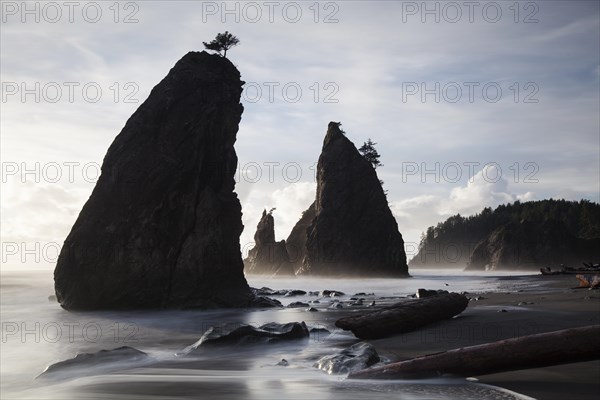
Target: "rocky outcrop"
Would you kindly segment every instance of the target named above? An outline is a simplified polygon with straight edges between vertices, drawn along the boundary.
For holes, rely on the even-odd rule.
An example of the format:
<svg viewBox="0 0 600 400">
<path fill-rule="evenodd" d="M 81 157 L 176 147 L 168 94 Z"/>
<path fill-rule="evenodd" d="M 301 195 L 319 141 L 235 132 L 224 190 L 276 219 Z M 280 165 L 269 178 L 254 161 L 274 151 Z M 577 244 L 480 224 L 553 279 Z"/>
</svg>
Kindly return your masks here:
<svg viewBox="0 0 600 400">
<path fill-rule="evenodd" d="M 315 363 L 313 366 L 330 374 L 345 374 L 362 370 L 371 366 L 379 362 L 380 358 L 374 346 L 366 342 L 359 342 L 343 350 L 337 354 L 324 356 Z"/>
<path fill-rule="evenodd" d="M 354 145 L 342 132 L 338 123 L 330 121 L 317 168 L 317 191 L 312 221 L 306 229 L 306 241 L 303 247 L 303 263 L 297 274 L 326 275 L 382 276 L 403 277 L 408 276 L 404 243 L 396 222 L 389 208 L 386 196 L 373 166 L 359 153 Z M 301 239 L 293 242 L 301 244 Z"/>
<path fill-rule="evenodd" d="M 168 74 L 151 92 L 148 98 L 129 119 L 108 150 L 103 162 L 101 176 L 64 243 L 54 274 L 57 299 L 64 308 L 73 310 L 102 309 L 165 308 L 247 306 L 253 298 L 244 276 L 239 238 L 243 228 L 240 203 L 234 191 L 234 177 L 237 161 L 234 145 L 243 108 L 239 101 L 243 83 L 235 66 L 225 58 L 203 52 L 190 52 L 177 62 Z"/>
<path fill-rule="evenodd" d="M 466 270 L 475 270 L 518 269 L 537 268 L 541 266 L 563 264 L 572 264 L 579 265 L 582 261 L 600 258 L 600 239 L 585 239 L 579 238 L 570 233 L 563 222 L 555 219 L 547 219 L 540 222 L 524 220 L 518 223 L 512 222 L 497 228 L 479 242 L 475 247 L 471 255 Z"/>
<path fill-rule="evenodd" d="M 294 275 L 294 270 L 287 253 L 286 244 L 284 240 L 278 242 L 275 240 L 274 223 L 274 219 L 271 212 L 264 210 L 260 221 L 257 226 L 257 230 L 254 236 L 255 247 L 248 251 L 248 258 L 244 261 L 246 273 L 255 274 L 288 275 Z"/>
</svg>

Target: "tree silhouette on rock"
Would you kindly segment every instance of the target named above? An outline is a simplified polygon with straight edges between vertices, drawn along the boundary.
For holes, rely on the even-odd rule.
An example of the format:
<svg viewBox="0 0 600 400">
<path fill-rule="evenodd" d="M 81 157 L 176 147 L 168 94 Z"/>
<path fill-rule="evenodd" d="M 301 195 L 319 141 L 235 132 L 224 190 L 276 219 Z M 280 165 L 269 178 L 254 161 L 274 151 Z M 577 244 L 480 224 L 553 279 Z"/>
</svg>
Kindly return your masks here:
<svg viewBox="0 0 600 400">
<path fill-rule="evenodd" d="M 216 51 L 224 57 L 226 58 L 226 54 L 229 49 L 239 44 L 239 39 L 235 36 L 227 31 L 223 33 L 218 33 L 215 39 L 213 39 L 210 43 L 204 42 L 203 43 L 206 49 Z M 220 52 L 223 51 L 223 54 Z"/>
<path fill-rule="evenodd" d="M 384 165 L 379 161 L 380 155 L 375 148 L 376 143 L 369 138 L 358 150 L 362 154 L 364 158 L 372 164 L 374 169 Z"/>
</svg>

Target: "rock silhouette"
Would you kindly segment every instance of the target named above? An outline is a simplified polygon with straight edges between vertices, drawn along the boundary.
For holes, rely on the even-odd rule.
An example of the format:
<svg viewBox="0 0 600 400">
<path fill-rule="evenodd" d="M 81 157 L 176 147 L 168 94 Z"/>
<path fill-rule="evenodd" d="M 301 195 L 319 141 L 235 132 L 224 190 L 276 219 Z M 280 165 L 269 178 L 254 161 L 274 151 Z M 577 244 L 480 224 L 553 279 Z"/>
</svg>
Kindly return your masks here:
<svg viewBox="0 0 600 400">
<path fill-rule="evenodd" d="M 374 168 L 358 151 L 354 145 L 344 134 L 336 122 L 330 122 L 317 167 L 317 191 L 314 206 L 314 217 L 306 229 L 306 241 L 302 247 L 303 257 L 302 265 L 296 274 L 327 275 L 340 275 L 406 277 L 408 273 L 404 243 L 396 222 L 389 208 L 387 200 Z M 288 246 L 302 246 L 301 234 L 307 221 L 303 218 L 311 215 L 312 205 L 291 233 L 299 239 L 289 241 Z"/>
<path fill-rule="evenodd" d="M 293 228 L 286 241 L 286 247 L 293 270 L 297 271 L 301 270 L 302 264 L 306 251 L 307 231 L 311 224 L 315 216 L 315 205 L 314 201 L 307 210 L 303 212 L 300 219 Z"/>
<path fill-rule="evenodd" d="M 239 240 L 242 229 L 240 201 L 234 191 L 234 177 L 237 161 L 234 145 L 243 108 L 240 102 L 242 83 L 239 72 L 228 59 L 203 52 L 190 52 L 177 62 L 167 75 L 151 92 L 148 98 L 129 119 L 108 150 L 102 166 L 102 174 L 64 243 L 54 274 L 57 299 L 64 308 L 75 310 L 98 309 L 170 308 L 248 306 L 255 300 L 244 277 Z"/>
<path fill-rule="evenodd" d="M 294 275 L 293 265 L 290 263 L 284 239 L 278 243 L 275 239 L 274 224 L 274 219 L 271 212 L 264 210 L 260 221 L 257 226 L 257 230 L 254 236 L 255 247 L 249 250 L 247 259 L 245 261 L 246 272 L 258 274 L 285 275 Z"/>
</svg>

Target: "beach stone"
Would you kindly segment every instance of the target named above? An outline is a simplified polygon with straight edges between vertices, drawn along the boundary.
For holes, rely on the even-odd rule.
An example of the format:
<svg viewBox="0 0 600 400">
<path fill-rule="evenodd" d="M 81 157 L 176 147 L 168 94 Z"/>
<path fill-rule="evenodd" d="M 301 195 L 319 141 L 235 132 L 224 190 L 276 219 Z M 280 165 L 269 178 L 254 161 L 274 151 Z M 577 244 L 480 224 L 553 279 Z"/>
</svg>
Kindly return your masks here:
<svg viewBox="0 0 600 400">
<path fill-rule="evenodd" d="M 251 291 L 256 295 L 267 296 L 274 295 L 278 294 L 277 291 L 268 287 L 263 287 L 261 288 L 251 288 Z"/>
<path fill-rule="evenodd" d="M 288 305 L 287 308 L 302 308 L 309 307 L 309 305 L 308 303 L 300 302 L 293 302 Z"/>
<path fill-rule="evenodd" d="M 302 296 L 307 294 L 307 292 L 302 290 L 290 290 L 285 293 L 284 297 L 291 297 L 298 296 Z"/>
<path fill-rule="evenodd" d="M 309 329 L 310 334 L 330 334 L 330 332 L 328 329 L 321 327 L 313 327 Z"/>
<path fill-rule="evenodd" d="M 337 354 L 324 356 L 317 361 L 313 366 L 326 372 L 329 374 L 344 374 L 361 370 L 371 366 L 380 361 L 380 358 L 373 345 L 366 342 L 359 342 L 343 350 Z"/>
<path fill-rule="evenodd" d="M 416 298 L 422 298 L 434 296 L 441 294 L 446 294 L 449 292 L 445 290 L 430 290 L 419 288 L 416 293 Z"/>
<path fill-rule="evenodd" d="M 338 297 L 346 295 L 343 292 L 334 290 L 324 290 L 320 292 L 321 297 Z"/>
<path fill-rule="evenodd" d="M 278 366 L 282 366 L 286 367 L 289 366 L 289 362 L 285 359 L 283 359 L 276 364 Z"/>
<path fill-rule="evenodd" d="M 198 341 L 184 350 L 182 354 L 192 354 L 199 349 L 212 346 L 251 345 L 269 343 L 278 343 L 284 341 L 290 341 L 308 338 L 309 334 L 308 328 L 304 322 L 294 322 L 283 324 L 273 322 L 262 325 L 258 328 L 250 325 L 230 324 L 212 327 L 207 330 Z"/>
<path fill-rule="evenodd" d="M 52 378 L 56 377 L 67 378 L 73 378 L 93 374 L 92 369 L 99 373 L 105 373 L 116 370 L 127 368 L 142 362 L 150 361 L 151 357 L 147 353 L 128 346 L 123 346 L 109 350 L 102 350 L 92 353 L 79 353 L 74 358 L 52 364 L 47 367 L 43 373 L 38 376 L 38 378 Z"/>
</svg>

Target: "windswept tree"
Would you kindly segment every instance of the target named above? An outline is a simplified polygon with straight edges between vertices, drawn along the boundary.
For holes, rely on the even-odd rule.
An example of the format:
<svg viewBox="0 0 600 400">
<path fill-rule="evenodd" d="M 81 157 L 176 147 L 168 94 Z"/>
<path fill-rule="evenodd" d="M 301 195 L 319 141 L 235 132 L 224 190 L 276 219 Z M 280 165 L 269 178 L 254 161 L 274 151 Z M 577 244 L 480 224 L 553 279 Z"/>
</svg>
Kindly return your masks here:
<svg viewBox="0 0 600 400">
<path fill-rule="evenodd" d="M 239 39 L 235 36 L 227 31 L 223 33 L 218 33 L 215 39 L 210 42 L 211 43 L 203 42 L 206 49 L 216 51 L 221 55 L 226 58 L 226 54 L 229 49 L 239 44 Z M 223 51 L 223 54 L 220 53 Z"/>
<path fill-rule="evenodd" d="M 362 154 L 364 158 L 372 164 L 374 169 L 378 167 L 383 166 L 379 160 L 380 156 L 375 147 L 376 143 L 369 138 L 358 150 Z"/>
</svg>

